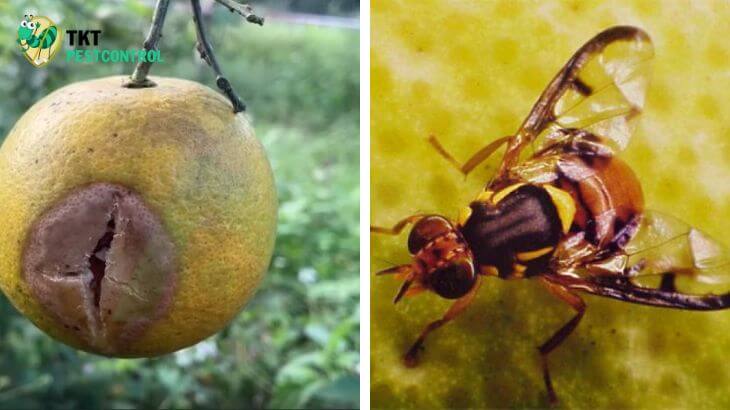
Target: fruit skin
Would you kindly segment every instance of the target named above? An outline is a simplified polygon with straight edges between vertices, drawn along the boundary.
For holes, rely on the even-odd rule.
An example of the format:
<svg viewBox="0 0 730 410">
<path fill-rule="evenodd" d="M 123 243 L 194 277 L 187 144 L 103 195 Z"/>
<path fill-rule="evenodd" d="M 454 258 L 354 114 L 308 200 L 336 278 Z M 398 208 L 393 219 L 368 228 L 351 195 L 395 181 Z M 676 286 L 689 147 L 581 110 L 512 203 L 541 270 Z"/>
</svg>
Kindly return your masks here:
<svg viewBox="0 0 730 410">
<path fill-rule="evenodd" d="M 271 257 L 275 236 L 277 202 L 273 177 L 267 158 L 246 117 L 233 114 L 229 102 L 215 91 L 194 82 L 168 78 L 152 78 L 158 86 L 144 89 L 122 88 L 125 77 L 118 76 L 71 84 L 52 93 L 30 108 L 15 125 L 0 149 L 0 285 L 14 306 L 40 328 L 53 337 L 79 349 L 121 357 L 146 357 L 168 353 L 193 344 L 218 331 L 232 319 L 250 297 L 262 279 Z M 177 251 L 177 278 L 171 304 L 166 314 L 153 322 L 137 339 L 113 352 L 100 352 L 54 320 L 32 295 L 22 276 L 22 256 L 32 223 L 55 203 L 74 190 L 96 182 L 119 184 L 135 191 L 158 217 Z"/>
<path fill-rule="evenodd" d="M 616 24 L 640 25 L 654 40 L 656 55 L 645 108 L 637 133 L 622 156 L 636 172 L 644 190 L 647 207 L 678 216 L 730 246 L 730 143 L 730 81 L 729 2 L 704 0 L 701 7 L 689 7 L 684 2 L 610 1 L 438 1 L 376 0 L 371 3 L 372 36 L 371 71 L 371 224 L 386 226 L 413 212 L 435 212 L 456 218 L 459 208 L 475 197 L 495 171 L 497 156 L 466 179 L 430 148 L 425 138 L 434 133 L 456 158 L 463 161 L 489 141 L 514 132 L 548 82 L 579 46 L 603 29 Z M 536 347 L 570 318 L 573 312 L 534 281 L 485 280 L 473 305 L 458 318 L 429 336 L 418 367 L 410 369 L 402 365 L 402 356 L 426 324 L 442 315 L 450 303 L 427 293 L 392 304 L 400 281 L 371 275 L 371 404 L 373 408 L 548 408 Z M 730 366 L 730 310 L 709 313 L 687 312 L 639 306 L 588 296 L 586 313 L 578 329 L 551 356 L 551 372 L 561 408 L 730 408 Z M 406 229 L 400 236 L 370 235 L 372 272 L 408 261 Z"/>
</svg>

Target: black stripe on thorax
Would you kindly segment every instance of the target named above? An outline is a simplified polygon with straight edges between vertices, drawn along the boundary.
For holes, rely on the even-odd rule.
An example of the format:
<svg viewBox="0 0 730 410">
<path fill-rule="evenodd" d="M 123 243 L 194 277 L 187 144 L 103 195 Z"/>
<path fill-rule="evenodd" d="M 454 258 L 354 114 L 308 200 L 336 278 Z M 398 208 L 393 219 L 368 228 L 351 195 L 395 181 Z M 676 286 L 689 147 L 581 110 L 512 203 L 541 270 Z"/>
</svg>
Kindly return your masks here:
<svg viewBox="0 0 730 410">
<path fill-rule="evenodd" d="M 496 205 L 482 202 L 471 203 L 472 215 L 461 230 L 465 239 L 469 244 L 479 264 L 496 266 L 501 275 L 511 273 L 515 253 L 535 250 L 550 246 L 555 246 L 561 237 L 562 225 L 555 206 L 550 196 L 543 188 L 533 185 L 525 185 L 509 194 Z"/>
</svg>

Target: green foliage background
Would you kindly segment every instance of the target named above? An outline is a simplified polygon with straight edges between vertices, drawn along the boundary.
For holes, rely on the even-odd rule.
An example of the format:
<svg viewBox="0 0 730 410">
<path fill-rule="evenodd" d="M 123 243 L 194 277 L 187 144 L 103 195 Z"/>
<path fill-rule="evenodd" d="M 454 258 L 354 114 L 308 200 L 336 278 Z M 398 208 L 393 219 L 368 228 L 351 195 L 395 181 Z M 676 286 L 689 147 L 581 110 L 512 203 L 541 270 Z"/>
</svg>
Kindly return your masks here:
<svg viewBox="0 0 730 410">
<path fill-rule="evenodd" d="M 254 299 L 229 327 L 215 336 L 187 350 L 159 358 L 131 360 L 108 359 L 76 351 L 47 337 L 14 310 L 4 297 L 0 297 L 0 408 L 165 408 L 358 407 L 359 382 L 359 217 L 359 34 L 357 30 L 286 24 L 270 20 L 263 28 L 243 23 L 241 19 L 216 5 L 208 15 L 208 29 L 223 69 L 249 106 L 249 113 L 270 157 L 277 180 L 280 202 L 278 239 L 270 273 Z M 62 85 L 85 79 L 132 72 L 132 64 L 67 64 L 62 52 L 44 69 L 35 69 L 28 64 L 15 46 L 16 28 L 26 11 L 48 16 L 64 28 L 102 29 L 101 48 L 140 48 L 151 19 L 151 2 L 139 0 L 67 0 L 12 0 L 0 2 L 0 136 L 4 138 L 19 116 L 36 101 Z M 214 87 L 214 75 L 194 53 L 195 36 L 188 2 L 173 1 L 161 44 L 165 63 L 153 66 L 152 74 L 179 77 L 195 80 Z M 308 1 L 307 10 L 348 15 L 357 12 L 358 1 Z M 282 12 L 298 2 L 275 0 L 252 2 L 264 14 L 273 7 Z"/>
</svg>

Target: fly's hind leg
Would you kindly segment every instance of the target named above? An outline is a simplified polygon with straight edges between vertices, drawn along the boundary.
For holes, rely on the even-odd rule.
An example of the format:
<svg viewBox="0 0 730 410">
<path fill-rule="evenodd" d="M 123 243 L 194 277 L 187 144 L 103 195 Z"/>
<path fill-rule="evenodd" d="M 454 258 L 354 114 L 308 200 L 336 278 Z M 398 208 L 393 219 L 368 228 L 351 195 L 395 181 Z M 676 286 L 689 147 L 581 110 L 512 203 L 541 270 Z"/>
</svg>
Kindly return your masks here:
<svg viewBox="0 0 730 410">
<path fill-rule="evenodd" d="M 407 367 L 415 367 L 418 363 L 418 355 L 422 349 L 426 338 L 431 333 L 455 318 L 465 310 L 471 303 L 476 295 L 477 291 L 480 286 L 480 281 L 478 278 L 477 281 L 468 293 L 455 301 L 441 319 L 436 320 L 428 324 L 421 333 L 415 342 L 411 346 L 406 353 L 404 357 L 404 362 Z"/>
<path fill-rule="evenodd" d="M 571 306 L 576 312 L 575 316 L 566 323 L 545 342 L 538 347 L 541 359 L 544 380 L 549 399 L 551 403 L 557 403 L 558 399 L 553 387 L 549 370 L 548 355 L 560 345 L 576 328 L 583 316 L 586 308 L 585 302 L 577 295 L 569 290 L 565 287 L 549 281 L 543 278 L 542 282 L 552 294 Z"/>
<path fill-rule="evenodd" d="M 501 146 L 509 141 L 513 137 L 509 136 L 503 137 L 496 140 L 487 145 L 474 154 L 463 164 L 459 163 L 440 143 L 435 136 L 430 136 L 428 141 L 438 153 L 458 170 L 466 177 L 476 167 L 487 159 Z"/>
</svg>

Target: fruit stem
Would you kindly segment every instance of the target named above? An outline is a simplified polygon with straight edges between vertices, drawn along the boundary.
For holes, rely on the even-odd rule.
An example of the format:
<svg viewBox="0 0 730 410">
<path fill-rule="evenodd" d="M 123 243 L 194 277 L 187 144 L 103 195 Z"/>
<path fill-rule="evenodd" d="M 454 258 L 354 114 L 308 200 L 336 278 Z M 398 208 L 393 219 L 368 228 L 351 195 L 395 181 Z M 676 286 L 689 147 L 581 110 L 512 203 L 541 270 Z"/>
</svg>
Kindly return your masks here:
<svg viewBox="0 0 730 410">
<path fill-rule="evenodd" d="M 201 57 L 214 71 L 216 75 L 216 84 L 232 103 L 234 113 L 245 112 L 246 106 L 233 88 L 229 80 L 224 76 L 215 56 L 211 45 L 206 34 L 199 0 L 191 0 L 193 12 L 193 19 L 196 29 L 197 42 L 196 47 Z M 152 50 L 157 50 L 169 5 L 170 0 L 158 0 L 154 12 L 152 25 L 144 44 L 144 49 L 148 52 Z M 123 85 L 128 88 L 144 88 L 157 86 L 154 82 L 147 78 L 152 65 L 152 61 L 139 61 L 129 80 Z M 234 0 L 214 0 L 227 8 L 230 12 L 238 14 L 245 18 L 247 22 L 263 25 L 265 19 L 255 14 L 251 6 L 239 3 Z"/>
<path fill-rule="evenodd" d="M 207 38 L 203 21 L 201 8 L 199 0 L 191 0 L 193 11 L 193 18 L 196 28 L 197 42 L 196 47 L 201 57 L 214 71 L 216 75 L 216 83 L 218 87 L 228 98 L 232 102 L 234 113 L 245 111 L 246 107 L 242 100 L 235 91 L 228 79 L 224 76 L 215 56 L 211 45 Z M 264 19 L 254 14 L 252 8 L 247 5 L 237 3 L 231 0 L 215 0 L 229 9 L 229 11 L 238 13 L 242 16 L 249 22 L 256 24 L 263 25 Z"/>
<path fill-rule="evenodd" d="M 146 39 L 143 44 L 144 48 L 147 52 L 157 49 L 159 41 L 162 35 L 162 28 L 163 28 L 170 0 L 158 0 L 154 11 L 152 25 Z M 127 88 L 140 88 L 153 87 L 157 84 L 147 78 L 147 76 L 153 63 L 150 61 L 139 61 L 130 79 L 125 85 Z"/>
</svg>

